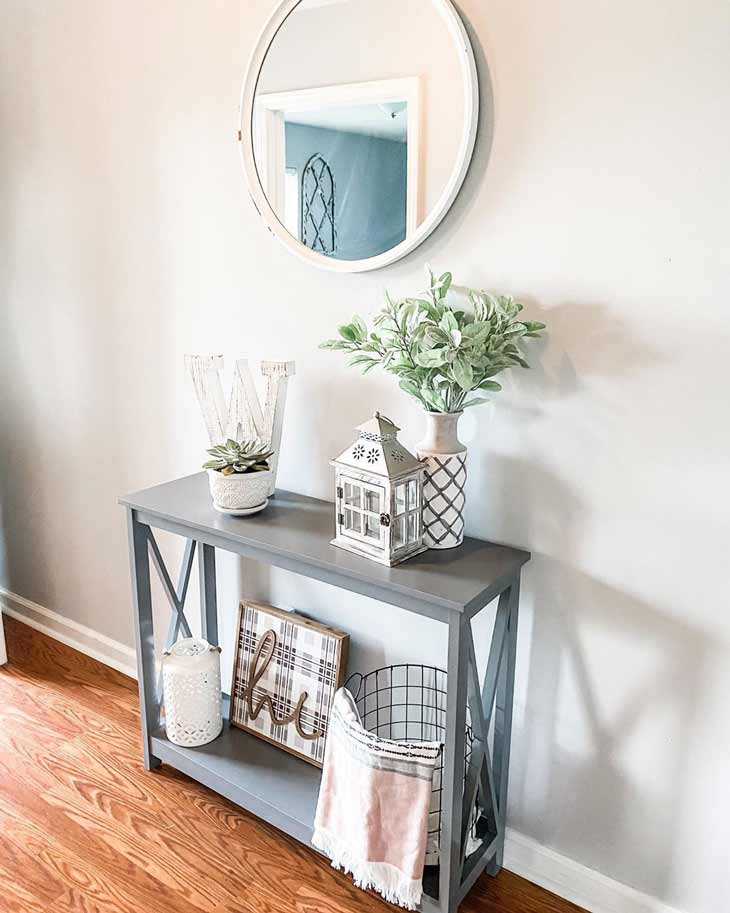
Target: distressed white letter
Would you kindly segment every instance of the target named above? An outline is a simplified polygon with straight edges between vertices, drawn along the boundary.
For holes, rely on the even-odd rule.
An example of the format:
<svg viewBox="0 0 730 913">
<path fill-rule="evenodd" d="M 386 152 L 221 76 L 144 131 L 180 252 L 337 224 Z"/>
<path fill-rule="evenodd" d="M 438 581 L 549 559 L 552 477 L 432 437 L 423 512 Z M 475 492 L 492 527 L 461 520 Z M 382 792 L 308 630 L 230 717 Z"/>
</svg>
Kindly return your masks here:
<svg viewBox="0 0 730 913">
<path fill-rule="evenodd" d="M 288 381 L 295 373 L 295 363 L 291 361 L 263 361 L 260 367 L 261 373 L 266 379 L 265 402 L 263 410 L 246 359 L 239 359 L 236 363 L 229 405 L 226 409 L 220 373 L 224 366 L 223 356 L 199 355 L 185 355 L 185 364 L 193 382 L 211 445 L 215 446 L 229 438 L 237 439 L 258 438 L 275 452 L 270 461 L 272 472 L 272 485 L 270 495 L 274 494 L 279 459 Z"/>
</svg>

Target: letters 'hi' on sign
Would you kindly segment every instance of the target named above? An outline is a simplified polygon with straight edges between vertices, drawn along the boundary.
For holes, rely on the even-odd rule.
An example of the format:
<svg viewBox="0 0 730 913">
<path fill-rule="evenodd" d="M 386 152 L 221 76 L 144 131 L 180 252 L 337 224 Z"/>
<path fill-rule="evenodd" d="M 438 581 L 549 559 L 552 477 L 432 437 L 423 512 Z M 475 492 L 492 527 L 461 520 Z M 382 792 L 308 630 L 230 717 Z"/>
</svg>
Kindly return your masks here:
<svg viewBox="0 0 730 913">
<path fill-rule="evenodd" d="M 335 691 L 344 684 L 349 650 L 349 635 L 292 612 L 246 601 L 240 604 L 231 689 L 230 723 L 318 767 L 322 767 L 331 709 Z"/>
<path fill-rule="evenodd" d="M 295 374 L 295 363 L 291 361 L 261 361 L 260 370 L 265 379 L 265 397 L 263 409 L 246 359 L 237 359 L 229 404 L 226 408 L 220 373 L 224 367 L 224 358 L 220 355 L 185 355 L 185 365 L 192 378 L 211 444 L 215 446 L 229 438 L 238 440 L 258 438 L 275 452 L 270 461 L 272 472 L 272 482 L 270 494 L 274 495 L 282 434 L 288 379 Z"/>
</svg>

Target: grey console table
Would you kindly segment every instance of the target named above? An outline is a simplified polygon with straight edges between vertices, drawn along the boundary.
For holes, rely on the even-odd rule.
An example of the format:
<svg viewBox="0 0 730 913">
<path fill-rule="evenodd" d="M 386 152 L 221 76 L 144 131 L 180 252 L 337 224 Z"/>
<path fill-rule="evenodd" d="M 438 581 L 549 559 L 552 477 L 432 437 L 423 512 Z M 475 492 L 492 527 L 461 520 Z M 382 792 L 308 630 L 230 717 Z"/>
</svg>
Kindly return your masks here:
<svg viewBox="0 0 730 913">
<path fill-rule="evenodd" d="M 370 597 L 403 610 L 443 621 L 448 639 L 447 733 L 445 742 L 442 805 L 441 865 L 435 878 L 426 881 L 422 910 L 454 913 L 483 870 L 495 875 L 502 866 L 506 813 L 520 579 L 521 567 L 531 558 L 528 552 L 468 538 L 458 550 L 426 552 L 395 568 L 385 567 L 331 546 L 334 518 L 333 504 L 281 490 L 263 513 L 246 518 L 233 518 L 214 511 L 204 472 L 123 497 L 119 502 L 127 509 L 144 758 L 147 770 L 167 763 L 309 846 L 321 773 L 315 768 L 226 723 L 221 737 L 201 748 L 181 748 L 168 741 L 161 723 L 160 690 L 157 680 L 149 561 L 153 561 L 173 612 L 166 638 L 169 645 L 190 632 L 184 606 L 197 550 L 200 584 L 202 633 L 212 644 L 218 644 L 215 549 L 221 549 Z M 497 597 L 498 605 L 484 680 L 479 681 L 470 620 Z M 177 586 L 173 583 L 154 537 L 153 528 L 176 533 L 187 540 Z M 478 850 L 466 856 L 467 832 L 477 796 L 481 815 L 477 829 L 483 840 Z M 463 763 L 467 708 L 474 741 L 466 774 Z"/>
</svg>

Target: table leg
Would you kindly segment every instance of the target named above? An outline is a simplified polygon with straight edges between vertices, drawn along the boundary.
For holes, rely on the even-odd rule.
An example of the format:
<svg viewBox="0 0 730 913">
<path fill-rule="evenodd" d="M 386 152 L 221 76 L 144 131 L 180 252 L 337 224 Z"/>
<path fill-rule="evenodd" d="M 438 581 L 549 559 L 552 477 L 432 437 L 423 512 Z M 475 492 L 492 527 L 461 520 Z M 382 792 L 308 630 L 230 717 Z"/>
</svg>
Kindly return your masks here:
<svg viewBox="0 0 730 913">
<path fill-rule="evenodd" d="M 128 529 L 135 628 L 135 637 L 144 763 L 145 769 L 150 770 L 160 766 L 160 760 L 153 755 L 151 749 L 151 732 L 159 722 L 159 707 L 156 694 L 155 675 L 155 651 L 148 544 L 149 526 L 138 521 L 136 510 L 128 509 Z"/>
<path fill-rule="evenodd" d="M 464 625 L 469 623 L 461 613 L 451 612 L 448 623 L 448 645 L 446 735 L 444 749 L 444 759 L 440 849 L 439 903 L 442 913 L 453 913 L 457 909 L 461 882 L 461 828 L 465 741 L 468 642 L 465 634 Z"/>
<path fill-rule="evenodd" d="M 488 873 L 493 876 L 497 875 L 503 866 L 505 829 L 506 822 L 514 690 L 519 604 L 520 581 L 519 574 L 509 588 L 509 610 L 506 653 L 500 666 L 494 715 L 494 733 L 493 768 L 501 837 L 496 854 L 487 867 Z"/>
<path fill-rule="evenodd" d="M 217 610 L 216 562 L 215 557 L 215 547 L 198 542 L 199 581 L 201 614 L 201 629 L 202 635 L 211 645 L 215 646 L 219 645 Z"/>
</svg>

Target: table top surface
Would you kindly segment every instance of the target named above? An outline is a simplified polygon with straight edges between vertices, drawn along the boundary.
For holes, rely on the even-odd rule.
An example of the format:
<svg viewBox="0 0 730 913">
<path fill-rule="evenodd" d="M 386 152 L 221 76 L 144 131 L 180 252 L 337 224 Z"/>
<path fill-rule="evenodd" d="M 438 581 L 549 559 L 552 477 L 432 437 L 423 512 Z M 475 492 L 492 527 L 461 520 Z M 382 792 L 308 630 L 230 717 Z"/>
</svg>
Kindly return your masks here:
<svg viewBox="0 0 730 913">
<path fill-rule="evenodd" d="M 163 521 L 166 527 L 196 539 L 196 532 L 213 537 L 216 544 L 243 555 L 255 551 L 255 557 L 271 558 L 270 564 L 284 566 L 314 578 L 327 579 L 351 589 L 366 592 L 372 587 L 374 594 L 390 593 L 395 603 L 399 598 L 420 601 L 438 610 L 466 611 L 503 589 L 530 558 L 528 551 L 467 537 L 459 548 L 445 550 L 430 550 L 391 568 L 332 546 L 335 521 L 334 503 L 278 489 L 265 511 L 248 517 L 234 517 L 219 513 L 213 506 L 206 472 L 201 472 L 124 496 L 118 502 L 141 513 L 143 522 L 155 527 L 155 519 Z"/>
</svg>

